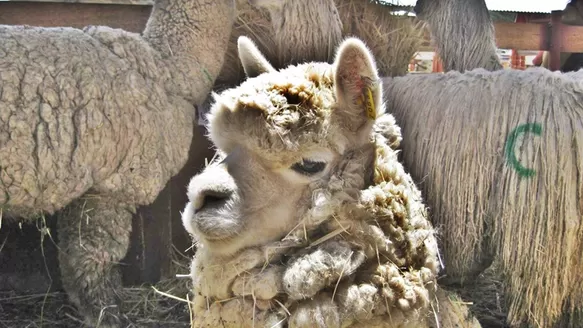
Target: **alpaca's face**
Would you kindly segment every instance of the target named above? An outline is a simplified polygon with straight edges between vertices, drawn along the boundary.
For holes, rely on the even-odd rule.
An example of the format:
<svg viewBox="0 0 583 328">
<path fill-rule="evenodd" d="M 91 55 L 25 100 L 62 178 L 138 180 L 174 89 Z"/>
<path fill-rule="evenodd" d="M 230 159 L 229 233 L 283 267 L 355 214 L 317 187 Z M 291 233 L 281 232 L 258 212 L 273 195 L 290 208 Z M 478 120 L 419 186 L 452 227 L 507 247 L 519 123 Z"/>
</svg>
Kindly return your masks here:
<svg viewBox="0 0 583 328">
<path fill-rule="evenodd" d="M 345 41 L 340 48 L 334 64 L 317 63 L 295 66 L 279 71 L 260 65 L 265 62 L 254 45 L 243 40 L 239 45 L 240 58 L 250 78 L 238 87 L 226 91 L 217 96 L 209 117 L 210 138 L 224 156 L 191 180 L 188 190 L 189 202 L 183 214 L 183 225 L 207 251 L 220 255 L 232 254 L 243 248 L 279 240 L 297 226 L 308 210 L 314 206 L 313 192 L 327 185 L 331 176 L 343 168 L 353 152 L 369 151 L 366 157 L 372 159 L 371 129 L 374 120 L 367 116 L 366 108 L 377 112 L 381 107 L 381 89 L 372 57 L 362 43 L 352 40 Z M 364 93 L 369 98 L 364 102 L 358 101 Z M 363 163 L 360 175 L 363 181 L 365 168 Z"/>
<path fill-rule="evenodd" d="M 285 166 L 275 162 L 241 145 L 237 145 L 223 160 L 207 167 L 202 173 L 194 177 L 189 184 L 188 195 L 191 201 L 184 213 L 187 230 L 197 237 L 202 244 L 210 250 L 223 255 L 232 253 L 247 246 L 264 244 L 282 237 L 293 229 L 312 204 L 312 191 L 322 184 L 327 182 L 340 156 L 332 150 L 326 149 L 302 153 L 298 153 L 298 161 Z"/>
</svg>

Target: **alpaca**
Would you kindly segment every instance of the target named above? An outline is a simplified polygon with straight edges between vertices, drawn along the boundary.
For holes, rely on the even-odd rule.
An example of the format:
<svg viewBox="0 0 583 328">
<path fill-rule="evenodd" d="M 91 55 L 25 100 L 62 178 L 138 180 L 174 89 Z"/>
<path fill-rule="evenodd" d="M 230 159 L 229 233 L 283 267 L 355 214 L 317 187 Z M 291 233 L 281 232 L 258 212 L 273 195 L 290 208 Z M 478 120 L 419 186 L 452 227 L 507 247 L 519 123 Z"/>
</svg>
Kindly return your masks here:
<svg viewBox="0 0 583 328">
<path fill-rule="evenodd" d="M 387 107 L 403 130 L 402 157 L 404 165 L 419 184 L 431 212 L 432 223 L 440 230 L 440 244 L 448 280 L 471 281 L 494 261 L 502 272 L 509 302 L 508 320 L 511 325 L 530 324 L 537 327 L 553 327 L 560 315 L 571 315 L 583 309 L 583 257 L 583 223 L 582 219 L 583 163 L 583 71 L 566 73 L 552 72 L 542 68 L 530 68 L 526 70 L 502 70 L 491 72 L 479 69 L 463 73 L 453 71 L 445 74 L 413 75 L 383 79 Z"/>
<path fill-rule="evenodd" d="M 561 19 L 563 24 L 572 25 L 583 26 L 583 2 L 576 0 L 570 0 L 566 5 L 563 12 Z"/>
<path fill-rule="evenodd" d="M 414 11 L 420 19 L 427 22 L 433 41 L 442 60 L 445 71 L 453 70 L 462 72 L 476 68 L 482 68 L 493 71 L 503 69 L 496 52 L 496 46 L 494 34 L 494 27 L 485 0 L 417 0 Z"/>
<path fill-rule="evenodd" d="M 58 213 L 59 261 L 64 290 L 90 325 L 100 323 L 100 327 L 114 327 L 118 325 L 116 292 L 121 286 L 120 274 L 115 265 L 127 252 L 133 212 L 137 206 L 151 203 L 171 177 L 179 171 L 186 161 L 195 123 L 195 104 L 202 101 L 210 90 L 222 64 L 236 12 L 234 0 L 209 1 L 197 0 L 157 0 L 142 35 L 102 26 L 89 26 L 84 29 L 17 26 L 0 26 L 0 217 L 29 221 L 41 215 Z"/>
<path fill-rule="evenodd" d="M 333 58 L 333 50 L 341 40 L 343 26 L 333 0 L 319 0 L 310 2 L 305 0 L 294 1 L 274 0 L 239 0 L 237 20 L 234 24 L 224 65 L 216 81 L 214 92 L 240 84 L 246 77 L 237 54 L 237 41 L 240 36 L 252 37 L 265 56 L 275 68 L 283 68 L 290 64 L 295 64 L 310 60 L 329 61 Z M 209 106 L 212 101 L 212 97 L 210 93 L 204 103 L 200 106 L 208 111 Z"/>
<path fill-rule="evenodd" d="M 190 268 L 194 286 L 193 327 L 362 327 L 435 327 L 435 320 L 453 320 L 446 327 L 462 324 L 480 327 L 476 320 L 447 314 L 454 304 L 443 291 L 437 289 L 436 276 L 439 271 L 437 241 L 418 189 L 397 159 L 396 149 L 401 141 L 399 128 L 383 104 L 383 90 L 373 57 L 364 43 L 357 38 L 348 38 L 339 45 L 333 64 L 322 62 L 308 62 L 276 71 L 249 38 L 239 37 L 239 55 L 248 79 L 240 85 L 217 94 L 208 117 L 209 136 L 218 149 L 218 158 L 189 182 L 188 201 L 182 216 L 184 227 L 192 236 L 198 248 Z M 435 297 L 443 305 L 442 312 L 430 313 Z"/>
</svg>

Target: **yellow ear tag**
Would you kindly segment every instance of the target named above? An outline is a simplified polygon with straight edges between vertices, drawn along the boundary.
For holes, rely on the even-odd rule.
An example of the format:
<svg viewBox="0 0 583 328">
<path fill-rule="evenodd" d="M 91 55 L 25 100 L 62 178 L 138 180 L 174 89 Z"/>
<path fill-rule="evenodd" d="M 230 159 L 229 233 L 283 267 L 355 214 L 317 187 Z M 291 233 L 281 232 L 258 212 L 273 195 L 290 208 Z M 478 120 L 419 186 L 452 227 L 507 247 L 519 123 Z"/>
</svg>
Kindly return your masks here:
<svg viewBox="0 0 583 328">
<path fill-rule="evenodd" d="M 366 87 L 365 90 L 366 96 L 364 93 L 361 97 L 363 103 L 364 102 L 366 109 L 367 117 L 372 120 L 376 120 L 376 110 L 372 92 L 370 88 Z"/>
</svg>

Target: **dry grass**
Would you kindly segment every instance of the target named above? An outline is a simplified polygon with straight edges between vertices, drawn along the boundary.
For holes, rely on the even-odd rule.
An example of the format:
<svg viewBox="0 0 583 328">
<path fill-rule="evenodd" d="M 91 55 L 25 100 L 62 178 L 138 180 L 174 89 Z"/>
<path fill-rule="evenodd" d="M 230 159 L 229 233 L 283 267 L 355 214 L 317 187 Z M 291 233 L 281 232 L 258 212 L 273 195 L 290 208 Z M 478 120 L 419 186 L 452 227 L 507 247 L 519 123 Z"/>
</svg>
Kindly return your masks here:
<svg viewBox="0 0 583 328">
<path fill-rule="evenodd" d="M 163 291 L 168 294 L 181 298 L 188 294 L 187 279 L 174 278 L 160 282 L 153 287 L 145 285 L 140 287 L 124 288 L 121 294 L 124 299 L 122 306 L 123 318 L 122 317 L 123 327 L 190 327 L 189 312 L 186 301 L 182 301 L 159 293 L 155 289 Z M 69 328 L 86 327 L 73 305 L 68 302 L 66 294 L 62 292 L 55 292 L 43 294 L 19 295 L 11 292 L 0 292 L 0 327 L 56 327 Z"/>
<path fill-rule="evenodd" d="M 374 54 L 380 74 L 384 76 L 397 76 L 406 74 L 408 65 L 423 41 L 423 23 L 405 16 L 395 15 L 391 6 L 382 5 L 374 1 L 360 0 L 335 0 L 343 25 L 343 37 L 356 36 L 362 39 Z M 237 47 L 237 40 L 239 36 L 244 35 L 250 37 L 270 62 L 277 68 L 285 67 L 288 63 L 280 63 L 274 33 L 268 11 L 256 8 L 244 1 L 238 4 L 238 10 L 239 14 L 232 33 L 229 47 L 222 70 L 215 84 L 215 88 L 229 87 L 240 83 L 244 78 L 244 72 L 238 58 Z"/>
<path fill-rule="evenodd" d="M 396 15 L 390 6 L 380 4 L 376 1 L 350 0 L 335 0 L 337 4 L 339 13 L 344 26 L 343 36 L 353 35 L 361 38 L 374 54 L 380 74 L 384 76 L 401 76 L 406 74 L 408 65 L 422 43 L 424 30 L 422 22 L 403 15 Z"/>
<path fill-rule="evenodd" d="M 472 314 L 476 317 L 483 327 L 500 328 L 506 328 L 510 326 L 506 323 L 506 316 L 508 311 L 506 301 L 504 298 L 504 286 L 502 282 L 502 278 L 499 273 L 500 271 L 497 265 L 493 265 L 479 275 L 475 281 L 466 283 L 464 286 L 459 286 L 451 285 L 447 287 L 448 290 L 457 293 L 463 300 L 471 302 L 469 308 Z"/>
<path fill-rule="evenodd" d="M 12 224 L 2 228 L 1 248 L 0 263 L 9 266 L 13 265 L 15 256 L 20 263 L 16 269 L 0 270 L 0 279 L 10 279 L 10 277 L 19 277 L 19 287 L 10 288 L 10 282 L 0 281 L 3 290 L 0 290 L 0 328 L 43 327 L 76 328 L 85 326 L 82 317 L 68 300 L 66 294 L 60 290 L 58 270 L 55 264 L 58 248 L 50 233 L 55 222 L 48 222 L 42 216 L 35 226 L 20 227 Z M 153 285 L 145 285 L 123 288 L 119 293 L 123 301 L 121 308 L 123 327 L 190 327 L 189 309 L 186 300 L 191 287 L 191 278 L 180 275 L 189 273 L 190 258 L 185 257 L 182 253 L 175 249 L 172 255 L 172 272 L 179 273 L 179 277 L 163 280 Z M 28 238 L 37 229 L 41 239 Z M 29 292 L 21 291 L 23 287 L 35 288 Z M 26 242 L 17 242 L 18 238 L 27 238 Z M 10 233 L 16 233 L 20 235 L 9 238 Z M 28 250 L 20 249 L 22 247 L 30 248 Z"/>
<path fill-rule="evenodd" d="M 277 54 L 275 51 L 275 43 L 272 25 L 269 17 L 269 13 L 265 10 L 253 7 L 246 1 L 238 3 L 238 16 L 232 31 L 230 42 L 222 69 L 215 83 L 215 87 L 221 88 L 222 86 L 231 87 L 240 83 L 244 78 L 244 71 L 238 57 L 237 46 L 237 40 L 239 36 L 246 36 L 252 39 L 271 63 L 276 62 Z"/>
</svg>

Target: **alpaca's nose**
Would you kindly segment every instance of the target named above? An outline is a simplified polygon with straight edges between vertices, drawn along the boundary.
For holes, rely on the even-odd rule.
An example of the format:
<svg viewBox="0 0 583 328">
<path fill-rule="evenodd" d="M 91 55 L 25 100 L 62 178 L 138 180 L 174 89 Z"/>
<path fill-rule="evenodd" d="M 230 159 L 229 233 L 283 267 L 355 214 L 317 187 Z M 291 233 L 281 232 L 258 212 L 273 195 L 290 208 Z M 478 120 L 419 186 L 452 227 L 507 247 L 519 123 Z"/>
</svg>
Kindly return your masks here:
<svg viewBox="0 0 583 328">
<path fill-rule="evenodd" d="M 199 208 L 195 208 L 195 213 L 205 208 L 217 208 L 224 204 L 231 194 L 232 192 L 223 192 L 215 190 L 203 190 L 201 194 L 202 200 L 200 204 Z"/>
<path fill-rule="evenodd" d="M 189 187 L 190 194 L 189 197 L 192 203 L 195 213 L 208 208 L 218 208 L 224 205 L 229 197 L 232 195 L 236 188 L 233 178 L 228 172 L 227 168 L 227 164 L 224 162 L 216 166 L 207 168 L 203 173 L 195 177 Z"/>
</svg>

